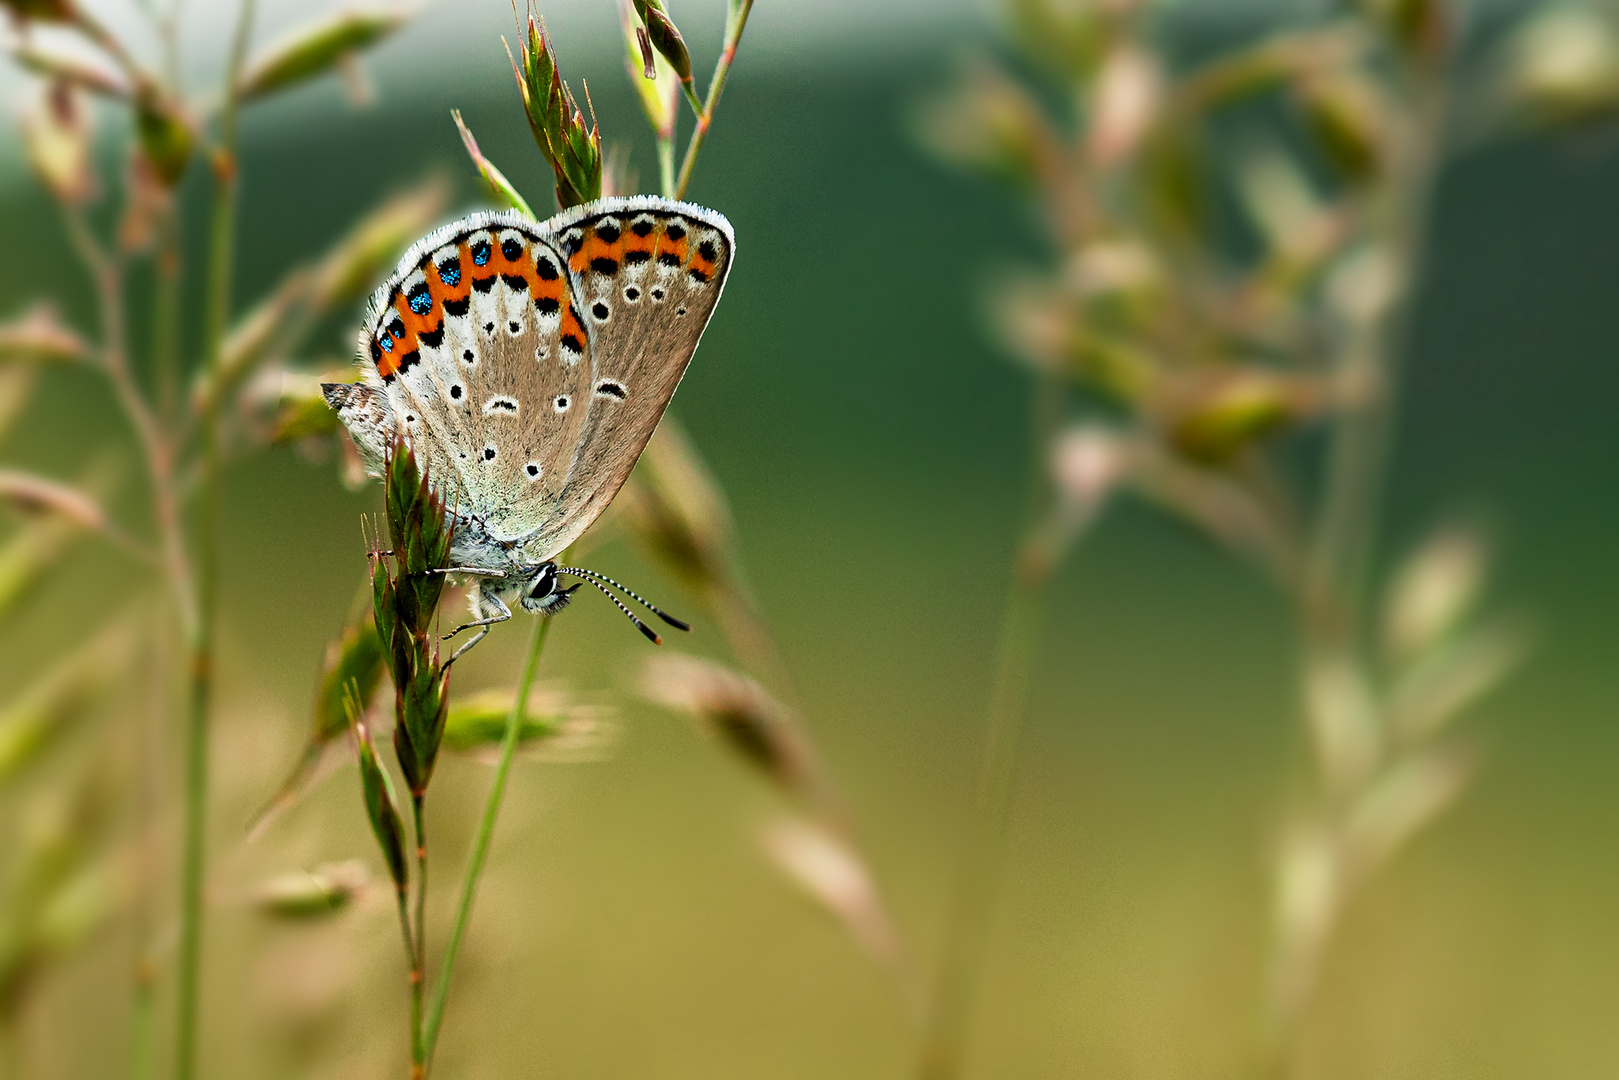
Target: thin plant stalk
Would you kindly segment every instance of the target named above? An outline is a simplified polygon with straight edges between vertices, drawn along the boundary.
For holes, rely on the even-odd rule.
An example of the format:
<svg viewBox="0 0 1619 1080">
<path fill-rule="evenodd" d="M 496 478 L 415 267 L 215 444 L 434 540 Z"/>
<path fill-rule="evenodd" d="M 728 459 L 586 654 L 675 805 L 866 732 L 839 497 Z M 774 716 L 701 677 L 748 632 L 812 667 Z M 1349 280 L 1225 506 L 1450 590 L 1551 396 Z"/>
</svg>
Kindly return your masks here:
<svg viewBox="0 0 1619 1080">
<path fill-rule="evenodd" d="M 691 178 L 696 158 L 705 138 L 721 95 L 741 37 L 751 10 L 753 0 L 731 0 L 728 11 L 723 50 L 710 81 L 705 101 L 687 148 L 674 189 L 674 198 L 683 198 Z"/>
<path fill-rule="evenodd" d="M 426 1061 L 422 1032 L 426 969 L 427 846 L 425 832 L 424 797 L 419 793 L 413 793 L 412 800 L 417 862 L 417 887 L 414 944 L 414 951 L 410 957 L 411 969 L 411 1019 L 413 1076 L 424 1076 Z"/>
<path fill-rule="evenodd" d="M 1045 543 L 1043 525 L 1049 513 L 1050 491 L 1042 466 L 1062 418 L 1063 395 L 1059 383 L 1045 372 L 1036 381 L 1031 402 L 1029 454 L 1032 465 L 1027 483 L 1024 540 L 1017 555 L 996 648 L 996 668 L 974 802 L 945 928 L 944 946 L 923 1020 L 917 1070 L 918 1080 L 949 1080 L 960 1073 L 970 1016 L 994 910 L 1025 719 L 1028 690 L 1043 620 L 1046 588 L 1058 554 Z"/>
<path fill-rule="evenodd" d="M 1309 572 L 1296 599 L 1302 644 L 1300 685 L 1305 685 L 1312 665 L 1345 658 L 1368 683 L 1371 671 L 1359 636 L 1367 601 L 1367 567 L 1376 542 L 1385 478 L 1392 451 L 1398 364 L 1406 349 L 1410 322 L 1410 295 L 1399 297 L 1375 324 L 1357 328 L 1347 363 L 1360 364 L 1359 381 L 1372 389 L 1366 399 L 1344 413 L 1329 446 L 1322 505 L 1310 539 Z M 1399 172 L 1377 212 L 1398 281 L 1408 283 L 1420 277 L 1429 208 L 1445 142 L 1447 108 L 1437 81 L 1421 88 Z M 1316 989 L 1321 960 L 1353 883 L 1345 883 L 1340 872 L 1328 915 L 1313 935 L 1281 935 L 1273 945 L 1266 1031 L 1258 1075 L 1279 1080 L 1292 1072 L 1297 1044 Z M 1336 790 L 1324 783 L 1316 813 L 1334 832 L 1362 789 Z"/>
<path fill-rule="evenodd" d="M 180 241 L 177 209 L 172 202 L 160 211 L 157 224 L 158 242 L 155 263 L 156 284 L 153 317 L 153 367 L 158 413 L 170 426 L 174 423 L 178 397 L 178 376 L 177 363 L 180 293 Z"/>
<path fill-rule="evenodd" d="M 412 1070 L 412 1077 L 422 1075 L 420 1009 L 423 974 L 417 964 L 416 934 L 413 930 L 406 888 L 402 885 L 396 888 L 397 910 L 407 962 L 410 968 L 409 978 L 411 983 L 412 1013 L 410 1033 Z"/>
<path fill-rule="evenodd" d="M 1006 833 L 1024 726 L 1028 689 L 1043 616 L 1044 581 L 1020 572 L 1009 594 L 997 648 L 998 661 L 973 811 L 946 928 L 945 943 L 923 1029 L 917 1074 L 920 1080 L 947 1080 L 960 1072 L 974 995 L 982 968 L 1004 856 Z"/>
<path fill-rule="evenodd" d="M 455 962 L 465 934 L 501 807 L 509 774 L 526 716 L 529 695 L 550 627 L 550 618 L 542 616 L 538 619 L 517 687 L 515 700 L 508 716 L 497 764 L 466 868 L 450 934 L 438 976 L 435 982 L 421 1039 L 423 1059 L 430 1070 L 442 1021 Z"/>
<path fill-rule="evenodd" d="M 194 1077 L 202 934 L 209 729 L 215 647 L 215 618 L 219 573 L 219 513 L 222 461 L 216 405 L 197 418 L 204 466 L 197 530 L 196 611 L 187 642 L 187 699 L 184 837 L 181 884 L 181 911 L 175 1055 L 177 1080 L 190 1080 Z M 223 367 L 224 340 L 230 305 L 236 221 L 237 151 L 237 93 L 254 15 L 254 0 L 242 0 L 226 74 L 219 116 L 219 140 L 214 159 L 215 188 L 211 218 L 204 352 L 211 376 L 216 377 Z"/>
</svg>

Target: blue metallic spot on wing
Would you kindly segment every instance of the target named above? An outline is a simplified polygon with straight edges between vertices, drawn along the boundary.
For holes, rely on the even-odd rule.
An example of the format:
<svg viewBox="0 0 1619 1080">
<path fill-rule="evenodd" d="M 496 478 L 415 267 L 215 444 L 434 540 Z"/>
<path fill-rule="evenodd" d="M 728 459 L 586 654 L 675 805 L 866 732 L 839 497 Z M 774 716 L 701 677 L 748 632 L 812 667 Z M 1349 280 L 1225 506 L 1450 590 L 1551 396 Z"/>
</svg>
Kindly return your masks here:
<svg viewBox="0 0 1619 1080">
<path fill-rule="evenodd" d="M 478 241 L 471 248 L 474 264 L 482 267 L 488 263 L 492 255 L 492 246 L 486 241 Z"/>
</svg>

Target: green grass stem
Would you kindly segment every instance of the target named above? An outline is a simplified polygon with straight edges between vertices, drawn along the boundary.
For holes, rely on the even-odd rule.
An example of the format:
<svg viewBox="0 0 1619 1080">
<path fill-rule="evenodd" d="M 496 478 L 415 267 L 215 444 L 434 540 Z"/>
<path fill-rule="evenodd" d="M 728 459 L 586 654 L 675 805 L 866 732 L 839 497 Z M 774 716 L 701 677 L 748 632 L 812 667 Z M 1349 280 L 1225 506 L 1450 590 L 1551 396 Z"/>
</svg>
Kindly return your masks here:
<svg viewBox="0 0 1619 1080">
<path fill-rule="evenodd" d="M 499 757 L 464 875 L 460 895 L 439 973 L 435 982 L 421 1039 L 423 1056 L 430 1071 L 457 956 L 465 935 L 498 817 L 521 730 L 526 719 L 528 699 L 552 620 L 542 616 L 537 620 L 501 745 Z"/>
</svg>

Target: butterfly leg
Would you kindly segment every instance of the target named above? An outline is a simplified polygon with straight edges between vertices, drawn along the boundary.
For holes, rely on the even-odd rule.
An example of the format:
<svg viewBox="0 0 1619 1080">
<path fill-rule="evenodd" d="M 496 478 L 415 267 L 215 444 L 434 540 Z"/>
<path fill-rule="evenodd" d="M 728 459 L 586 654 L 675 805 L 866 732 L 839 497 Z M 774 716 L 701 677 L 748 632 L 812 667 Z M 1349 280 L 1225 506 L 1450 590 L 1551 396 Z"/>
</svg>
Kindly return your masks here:
<svg viewBox="0 0 1619 1080">
<path fill-rule="evenodd" d="M 509 620 L 512 616 L 510 609 L 496 594 L 491 593 L 486 595 L 480 595 L 478 602 L 480 611 L 494 611 L 492 615 L 460 625 L 444 636 L 444 640 L 448 640 L 465 630 L 480 627 L 486 627 Z M 474 641 L 481 639 L 482 633 Z"/>
</svg>

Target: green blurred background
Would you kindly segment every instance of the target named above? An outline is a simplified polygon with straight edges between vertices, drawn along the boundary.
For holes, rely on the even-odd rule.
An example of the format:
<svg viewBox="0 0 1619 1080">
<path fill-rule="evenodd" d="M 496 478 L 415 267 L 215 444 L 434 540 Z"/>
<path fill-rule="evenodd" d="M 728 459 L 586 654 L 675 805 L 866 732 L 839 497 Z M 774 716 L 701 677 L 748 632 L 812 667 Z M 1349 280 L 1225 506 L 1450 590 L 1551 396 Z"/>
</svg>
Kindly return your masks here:
<svg viewBox="0 0 1619 1080">
<path fill-rule="evenodd" d="M 735 223 L 739 255 L 725 298 L 673 406 L 731 497 L 752 582 L 805 699 L 810 726 L 851 809 L 907 945 L 925 971 L 936 954 L 957 837 L 964 823 L 1024 483 L 1028 376 L 994 347 L 980 298 L 999 271 L 1044 258 L 1037 228 L 999 192 L 945 170 L 919 149 L 907 117 L 968 49 L 997 47 L 994 17 L 976 9 L 810 10 L 761 2 L 690 194 Z M 1533 659 L 1470 723 L 1482 768 L 1461 802 L 1358 901 L 1331 952 L 1304 1050 L 1310 1077 L 1597 1077 L 1619 1072 L 1619 668 L 1615 664 L 1619 337 L 1619 148 L 1611 130 L 1503 143 L 1459 159 L 1442 181 L 1401 401 L 1387 551 L 1456 513 L 1487 522 L 1500 551 L 1494 603 L 1537 628 Z M 972 1043 L 973 1076 L 1238 1076 L 1255 1033 L 1268 902 L 1266 860 L 1304 759 L 1287 612 L 1260 580 L 1191 533 L 1124 502 L 1061 570 L 1038 663 L 1006 876 Z M 559 622 L 542 674 L 621 709 L 623 740 L 605 762 L 518 767 L 439 1051 L 445 1077 L 878 1077 L 904 1075 L 912 1046 L 903 1003 L 834 924 L 787 887 L 754 842 L 777 801 L 714 745 L 628 692 L 649 648 L 607 605 L 584 601 Z M 357 523 L 377 495 L 343 491 L 333 469 L 283 449 L 250 458 L 229 472 L 221 719 L 217 729 L 203 1065 L 210 1075 L 387 1077 L 403 1070 L 405 988 L 391 906 L 381 895 L 329 924 L 267 924 L 240 899 L 263 875 L 352 855 L 374 862 L 351 767 L 331 776 L 254 846 L 242 827 L 296 756 L 326 641 L 340 628 L 365 564 Z M 356 112 L 329 83 L 299 92 L 247 124 L 239 296 L 251 301 L 385 194 L 434 173 L 453 180 L 457 207 L 480 198 L 448 112 L 459 107 L 487 151 L 540 208 L 550 197 L 499 42 L 505 8 L 493 0 L 472 33 L 441 8 L 369 60 L 381 102 Z M 105 1076 L 127 1058 L 131 938 L 118 928 L 51 977 L 25 1019 L 31 1076 Z M 29 185 L 8 132 L 0 209 L 2 312 L 49 293 L 81 320 L 92 308 L 49 202 Z M 0 681 L 20 679 L 129 592 L 130 564 L 88 546 L 0 632 Z M 106 455 L 117 414 L 92 376 L 53 374 L 0 451 L 7 462 L 70 478 Z M 655 173 L 607 5 L 573 4 L 550 19 L 569 75 L 588 80 L 607 143 L 625 142 L 643 180 Z M 488 770 L 458 759 L 443 766 L 431 811 L 440 886 L 456 879 Z M 457 674 L 457 689 L 510 683 L 525 633 L 501 629 Z M 677 587 L 620 541 L 596 551 L 593 565 L 682 611 Z M 1211 36 L 1258 32 L 1266 6 L 1214 2 L 1186 25 Z M 717 27 L 689 0 L 672 8 L 706 64 Z M 318 338 L 332 359 L 346 355 L 358 310 Z M 718 650 L 701 625 L 684 648 Z"/>
</svg>

